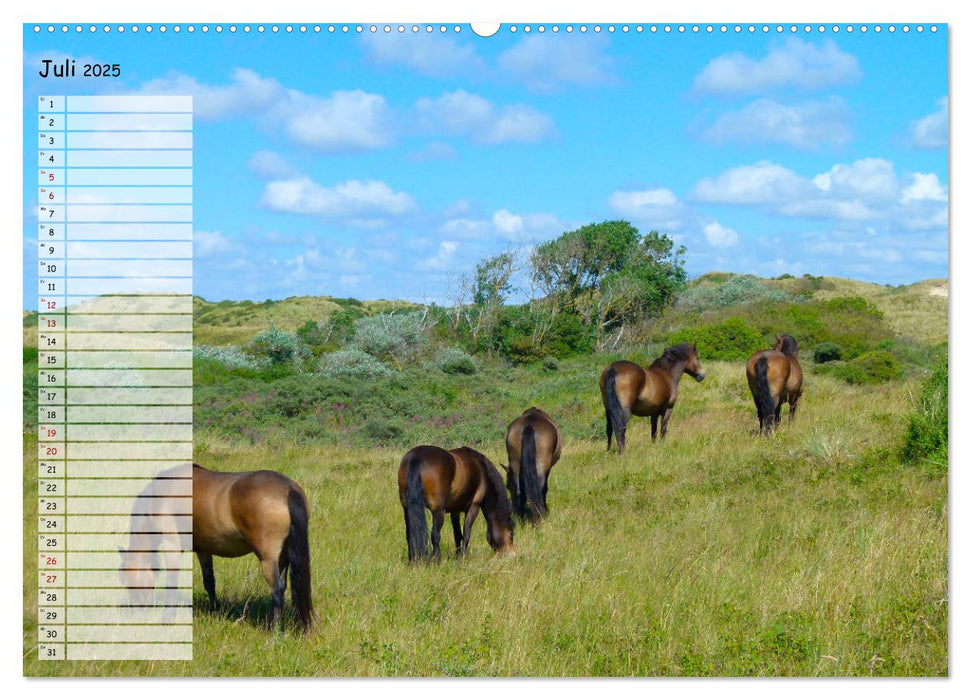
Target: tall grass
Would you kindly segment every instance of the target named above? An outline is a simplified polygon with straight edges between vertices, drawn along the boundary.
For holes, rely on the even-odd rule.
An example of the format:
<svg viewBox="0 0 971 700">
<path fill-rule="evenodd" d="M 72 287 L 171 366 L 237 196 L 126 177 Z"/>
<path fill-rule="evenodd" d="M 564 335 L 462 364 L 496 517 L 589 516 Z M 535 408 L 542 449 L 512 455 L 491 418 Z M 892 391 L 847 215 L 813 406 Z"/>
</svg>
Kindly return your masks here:
<svg viewBox="0 0 971 700">
<path fill-rule="evenodd" d="M 390 446 L 355 438 L 340 444 L 297 440 L 283 432 L 252 441 L 223 429 L 197 426 L 195 460 L 217 470 L 277 469 L 298 480 L 310 496 L 314 599 L 321 620 L 311 638 L 265 631 L 270 598 L 255 558 L 217 559 L 215 569 L 222 609 L 207 613 L 200 576 L 195 584 L 194 661 L 185 663 L 107 662 L 40 663 L 36 659 L 36 584 L 25 576 L 24 672 L 30 675 L 526 675 L 765 675 L 836 676 L 943 675 L 948 674 L 947 477 L 903 464 L 898 457 L 910 417 L 916 378 L 879 386 L 850 386 L 832 377 L 809 376 L 798 421 L 767 440 L 754 435 L 757 423 L 742 369 L 737 363 L 706 362 L 707 380 L 683 384 L 666 441 L 651 445 L 648 420 L 633 418 L 625 456 L 606 454 L 595 369 L 610 357 L 561 362 L 553 373 L 534 366 L 505 371 L 485 368 L 476 376 L 436 375 L 462 402 L 410 411 L 457 418 L 427 425 Z M 549 411 L 563 428 L 566 447 L 550 478 L 550 518 L 541 528 L 517 527 L 515 558 L 495 557 L 486 544 L 482 522 L 474 526 L 470 557 L 426 566 L 409 566 L 396 483 L 397 464 L 408 441 L 419 436 L 451 448 L 473 437 L 492 460 L 504 463 L 503 429 L 523 408 L 535 404 Z M 36 504 L 36 448 L 31 435 L 24 442 L 24 503 Z M 24 532 L 24 571 L 34 571 L 34 521 Z M 442 543 L 452 541 L 447 524 Z"/>
</svg>

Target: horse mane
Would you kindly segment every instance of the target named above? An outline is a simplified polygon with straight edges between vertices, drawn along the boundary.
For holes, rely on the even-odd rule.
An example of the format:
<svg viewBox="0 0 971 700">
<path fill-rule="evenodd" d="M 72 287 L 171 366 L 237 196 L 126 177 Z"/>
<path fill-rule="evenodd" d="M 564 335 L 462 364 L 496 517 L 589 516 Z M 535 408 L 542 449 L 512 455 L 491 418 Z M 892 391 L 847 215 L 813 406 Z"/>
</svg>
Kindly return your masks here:
<svg viewBox="0 0 971 700">
<path fill-rule="evenodd" d="M 501 476 L 498 470 L 485 455 L 479 454 L 479 458 L 489 486 L 495 499 L 495 507 L 494 512 L 496 517 L 505 520 L 509 520 L 512 524 L 512 506 Z"/>
<path fill-rule="evenodd" d="M 691 356 L 695 353 L 694 347 L 688 343 L 681 343 L 681 344 L 665 349 L 662 355 L 653 361 L 649 368 L 669 369 L 678 363 L 689 360 Z"/>
<path fill-rule="evenodd" d="M 788 356 L 796 356 L 798 353 L 798 346 L 796 341 L 790 334 L 782 334 L 778 340 L 777 347 L 782 353 Z"/>
</svg>

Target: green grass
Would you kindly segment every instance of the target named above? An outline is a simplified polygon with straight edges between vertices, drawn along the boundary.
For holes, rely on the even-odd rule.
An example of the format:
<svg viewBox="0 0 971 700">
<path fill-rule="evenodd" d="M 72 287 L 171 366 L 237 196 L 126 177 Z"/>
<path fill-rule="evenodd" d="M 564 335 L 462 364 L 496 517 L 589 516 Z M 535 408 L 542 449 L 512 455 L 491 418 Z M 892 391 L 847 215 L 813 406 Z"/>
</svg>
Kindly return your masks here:
<svg viewBox="0 0 971 700">
<path fill-rule="evenodd" d="M 610 357 L 562 361 L 557 369 L 487 367 L 474 376 L 439 376 L 440 405 L 428 406 L 430 388 L 398 387 L 418 405 L 399 408 L 419 426 L 382 446 L 362 433 L 337 441 L 294 438 L 281 418 L 282 429 L 249 436 L 220 427 L 196 426 L 196 460 L 218 470 L 276 469 L 298 480 L 310 496 L 314 599 L 320 622 L 306 641 L 293 629 L 272 635 L 263 628 L 269 596 L 254 557 L 216 561 L 217 588 L 225 606 L 217 613 L 206 612 L 200 577 L 196 575 L 193 663 L 105 662 L 40 663 L 36 659 L 36 586 L 33 580 L 35 518 L 28 518 L 24 534 L 24 670 L 26 675 L 569 675 L 762 675 L 831 676 L 944 675 L 948 674 L 947 472 L 902 462 L 899 454 L 923 381 L 915 375 L 884 385 L 851 386 L 835 378 L 808 374 L 799 420 L 767 440 L 755 437 L 755 414 L 740 363 L 704 362 L 709 377 L 701 385 L 685 378 L 666 442 L 650 445 L 649 420 L 633 419 L 625 456 L 605 453 L 596 373 Z M 485 541 L 483 523 L 475 524 L 470 557 L 427 566 L 408 566 L 396 481 L 397 465 L 408 440 L 419 437 L 452 448 L 471 436 L 492 460 L 503 461 L 503 427 L 533 403 L 549 411 L 562 426 L 567 444 L 550 480 L 550 519 L 540 528 L 518 527 L 515 558 L 494 557 Z M 36 436 L 24 433 L 24 503 L 36 504 Z M 455 419 L 421 422 L 435 413 Z"/>
</svg>

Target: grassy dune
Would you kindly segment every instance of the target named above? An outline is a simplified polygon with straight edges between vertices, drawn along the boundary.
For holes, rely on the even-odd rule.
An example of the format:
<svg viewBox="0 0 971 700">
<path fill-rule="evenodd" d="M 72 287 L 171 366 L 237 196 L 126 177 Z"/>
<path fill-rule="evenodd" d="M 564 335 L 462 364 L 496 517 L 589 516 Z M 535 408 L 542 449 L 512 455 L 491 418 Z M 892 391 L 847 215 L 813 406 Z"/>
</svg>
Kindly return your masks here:
<svg viewBox="0 0 971 700">
<path fill-rule="evenodd" d="M 589 358 L 509 385 L 495 411 L 495 425 L 504 425 L 534 401 L 562 422 L 567 444 L 550 480 L 551 518 L 540 528 L 518 527 L 516 558 L 495 557 L 485 542 L 483 522 L 475 524 L 470 557 L 426 566 L 408 566 L 395 474 L 403 448 L 331 446 L 278 439 L 254 444 L 200 427 L 196 435 L 196 460 L 219 470 L 276 469 L 300 481 L 310 497 L 314 598 L 320 621 L 307 641 L 292 628 L 272 635 L 263 628 L 270 598 L 254 557 L 216 561 L 217 588 L 224 607 L 207 613 L 200 576 L 196 576 L 195 659 L 192 663 L 40 663 L 36 661 L 36 588 L 25 575 L 24 671 L 29 675 L 537 675 L 801 675 L 944 675 L 948 673 L 947 476 L 900 462 L 899 449 L 921 381 L 916 376 L 894 384 L 854 387 L 830 377 L 809 375 L 799 421 L 766 441 L 753 435 L 757 419 L 738 363 L 704 363 L 709 378 L 699 385 L 686 377 L 666 442 L 650 445 L 649 420 L 633 419 L 626 455 L 607 454 L 588 428 L 603 421 L 595 377 L 602 358 Z M 24 499 L 28 507 L 36 502 L 36 437 L 24 435 Z M 502 459 L 502 431 L 497 429 L 478 446 L 496 462 Z M 34 571 L 34 519 L 27 520 L 23 571 Z M 437 432 L 437 442 L 450 447 L 457 429 L 445 424 Z M 442 542 L 452 541 L 448 524 Z"/>
</svg>

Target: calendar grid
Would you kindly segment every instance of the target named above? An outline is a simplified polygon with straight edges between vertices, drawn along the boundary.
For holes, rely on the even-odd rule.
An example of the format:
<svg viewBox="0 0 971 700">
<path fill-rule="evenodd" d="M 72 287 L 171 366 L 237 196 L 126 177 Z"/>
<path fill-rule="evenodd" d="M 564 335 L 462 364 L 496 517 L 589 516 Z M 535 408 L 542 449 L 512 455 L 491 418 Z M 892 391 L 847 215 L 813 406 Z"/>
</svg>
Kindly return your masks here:
<svg viewBox="0 0 971 700">
<path fill-rule="evenodd" d="M 47 660 L 115 659 L 192 659 L 192 479 L 192 97 L 146 96 L 43 96 L 39 97 L 38 276 L 39 342 L 38 655 Z"/>
</svg>

